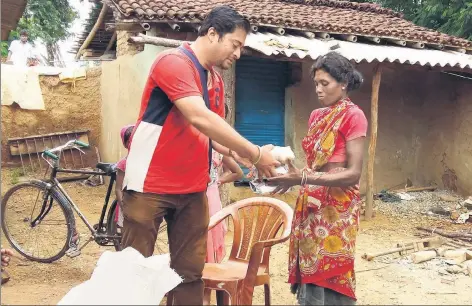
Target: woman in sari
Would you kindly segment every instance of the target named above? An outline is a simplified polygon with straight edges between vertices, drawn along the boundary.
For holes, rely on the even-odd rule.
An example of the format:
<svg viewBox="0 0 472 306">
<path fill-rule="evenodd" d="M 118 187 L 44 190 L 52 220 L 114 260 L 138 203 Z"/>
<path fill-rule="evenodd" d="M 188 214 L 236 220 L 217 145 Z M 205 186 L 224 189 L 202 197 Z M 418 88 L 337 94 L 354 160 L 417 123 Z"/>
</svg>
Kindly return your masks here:
<svg viewBox="0 0 472 306">
<path fill-rule="evenodd" d="M 363 81 L 361 75 L 346 58 L 333 51 L 317 60 L 312 69 L 311 75 L 315 83 L 318 99 L 323 107 L 313 111 L 310 117 L 308 133 L 301 143 L 306 155 L 306 168 L 299 170 L 289 164 L 289 172 L 285 175 L 268 179 L 268 184 L 277 187 L 274 193 L 285 193 L 291 186 L 301 185 L 295 209 L 290 242 L 289 261 L 289 281 L 292 285 L 292 292 L 297 294 L 299 305 L 354 305 L 356 300 L 355 293 L 354 259 L 356 236 L 359 225 L 360 198 L 358 184 L 361 176 L 365 138 L 367 130 L 367 121 L 363 111 L 349 99 L 348 93 L 360 87 Z"/>
</svg>

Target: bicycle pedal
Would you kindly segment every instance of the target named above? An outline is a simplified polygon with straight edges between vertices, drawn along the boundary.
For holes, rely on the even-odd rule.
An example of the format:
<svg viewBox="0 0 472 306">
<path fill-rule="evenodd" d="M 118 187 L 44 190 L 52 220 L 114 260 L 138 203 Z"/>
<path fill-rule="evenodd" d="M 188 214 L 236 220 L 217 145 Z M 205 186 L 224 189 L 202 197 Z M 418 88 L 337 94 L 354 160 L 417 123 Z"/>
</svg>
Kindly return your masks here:
<svg viewBox="0 0 472 306">
<path fill-rule="evenodd" d="M 79 249 L 75 248 L 69 248 L 66 252 L 65 254 L 70 258 L 73 258 L 78 256 L 81 255 L 81 251 Z"/>
</svg>

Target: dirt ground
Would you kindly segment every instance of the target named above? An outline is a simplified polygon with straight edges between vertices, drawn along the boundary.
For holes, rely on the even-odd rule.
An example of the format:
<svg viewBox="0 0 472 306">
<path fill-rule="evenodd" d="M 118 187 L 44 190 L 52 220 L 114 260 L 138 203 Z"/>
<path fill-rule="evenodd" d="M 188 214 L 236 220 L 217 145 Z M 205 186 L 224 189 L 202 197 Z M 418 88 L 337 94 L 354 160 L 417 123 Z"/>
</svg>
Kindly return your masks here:
<svg viewBox="0 0 472 306">
<path fill-rule="evenodd" d="M 414 222 L 404 217 L 386 215 L 379 212 L 373 221 L 362 222 L 358 238 L 356 263 L 358 304 L 374 305 L 383 304 L 414 305 L 466 305 L 471 303 L 472 277 L 461 274 L 452 276 L 452 281 L 444 283 L 443 278 L 434 267 L 426 265 L 414 265 L 397 256 L 382 257 L 371 262 L 361 259 L 361 255 L 367 252 L 376 252 L 390 248 L 398 243 L 418 239 L 414 227 L 420 224 L 457 230 L 461 228 L 471 227 L 469 225 L 452 225 L 449 220 L 426 217 L 419 218 L 415 217 Z M 8 270 L 12 279 L 1 288 L 1 305 L 54 305 L 73 287 L 89 278 L 100 255 L 111 248 L 101 247 L 92 242 L 83 250 L 81 255 L 75 258 L 64 257 L 53 264 L 43 264 L 26 261 L 18 255 L 13 259 Z M 288 244 L 276 245 L 272 250 L 270 265 L 271 274 L 272 304 L 296 304 L 296 298 L 291 294 L 287 282 L 287 260 Z M 96 187 L 83 186 L 78 183 L 68 183 L 65 187 L 92 224 L 98 221 L 106 186 Z M 13 181 L 11 171 L 2 169 L 2 195 Z M 264 300 L 262 288 L 256 288 L 254 296 L 254 305 L 262 305 Z M 76 219 L 80 225 L 79 229 L 82 243 L 87 239 L 87 229 Z M 8 243 L 2 236 L 2 244 L 7 247 Z M 232 241 L 228 236 L 228 247 Z"/>
</svg>

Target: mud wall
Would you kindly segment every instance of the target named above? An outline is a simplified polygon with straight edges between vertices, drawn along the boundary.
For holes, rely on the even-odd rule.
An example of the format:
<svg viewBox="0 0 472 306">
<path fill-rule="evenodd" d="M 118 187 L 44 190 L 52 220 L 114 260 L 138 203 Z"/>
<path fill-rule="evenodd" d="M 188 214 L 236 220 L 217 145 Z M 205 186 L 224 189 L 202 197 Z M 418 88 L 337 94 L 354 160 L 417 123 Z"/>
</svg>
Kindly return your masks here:
<svg viewBox="0 0 472 306">
<path fill-rule="evenodd" d="M 439 72 L 405 65 L 386 65 L 383 71 L 379 97 L 378 134 L 374 178 L 374 187 L 376 191 L 406 183 L 407 178 L 417 185 L 436 184 L 442 188 L 456 190 L 464 194 L 472 194 L 472 183 L 470 179 L 472 166 L 472 127 L 472 82 Z M 314 88 L 309 76 L 310 63 L 303 63 L 303 78 L 301 83 L 286 89 L 286 108 L 287 144 L 293 146 L 299 167 L 304 164 L 303 153 L 300 143 L 306 132 L 308 117 L 312 110 L 319 107 Z M 351 95 L 353 102 L 359 105 L 366 115 L 370 123 L 370 105 L 373 64 L 361 64 L 356 67 L 363 73 L 365 79 L 362 87 Z M 367 138 L 364 159 L 364 169 L 361 181 L 361 191 L 365 192 L 366 182 L 368 138 Z"/>
<path fill-rule="evenodd" d="M 58 76 L 40 76 L 40 83 L 45 105 L 45 110 L 26 110 L 22 109 L 16 104 L 9 106 L 1 106 L 2 161 L 2 165 L 18 165 L 19 158 L 11 156 L 7 144 L 9 138 L 13 138 L 34 135 L 87 129 L 90 130 L 89 139 L 91 145 L 96 146 L 99 144 L 101 129 L 101 118 L 100 109 L 101 105 L 100 86 L 101 68 L 93 68 L 87 70 L 87 79 L 75 82 L 75 87 L 71 84 L 60 83 Z"/>
<path fill-rule="evenodd" d="M 126 155 L 126 151 L 122 144 L 120 136 L 120 130 L 124 125 L 136 123 L 138 117 L 143 90 L 152 64 L 158 53 L 166 48 L 149 45 L 146 45 L 143 52 L 133 55 L 124 55 L 117 58 L 117 60 L 102 64 L 101 89 L 102 106 L 100 111 L 102 117 L 100 145 L 102 154 L 102 159 L 107 162 L 115 162 Z"/>
<path fill-rule="evenodd" d="M 418 156 L 418 178 L 425 182 L 434 182 L 448 189 L 456 191 L 465 196 L 472 196 L 472 81 L 454 76 L 443 74 L 436 74 L 434 82 L 429 84 L 431 88 L 441 88 L 441 90 L 431 91 L 425 100 L 422 110 L 424 120 L 424 135 Z"/>
</svg>

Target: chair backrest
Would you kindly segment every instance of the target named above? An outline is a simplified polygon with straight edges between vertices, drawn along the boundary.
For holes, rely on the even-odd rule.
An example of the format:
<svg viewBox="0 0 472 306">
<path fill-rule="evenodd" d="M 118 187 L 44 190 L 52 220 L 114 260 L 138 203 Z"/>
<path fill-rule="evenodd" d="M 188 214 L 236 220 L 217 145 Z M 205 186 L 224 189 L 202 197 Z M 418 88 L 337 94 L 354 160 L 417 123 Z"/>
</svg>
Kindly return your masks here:
<svg viewBox="0 0 472 306">
<path fill-rule="evenodd" d="M 230 210 L 233 220 L 234 230 L 233 244 L 229 260 L 249 261 L 252 248 L 257 242 L 265 241 L 276 238 L 278 234 L 287 238 L 290 231 L 293 214 L 292 208 L 286 203 L 277 199 L 265 197 L 255 197 L 239 201 L 224 208 L 226 210 Z M 262 257 L 261 264 L 268 269 L 268 265 L 270 253 L 270 247 L 264 249 Z"/>
</svg>

